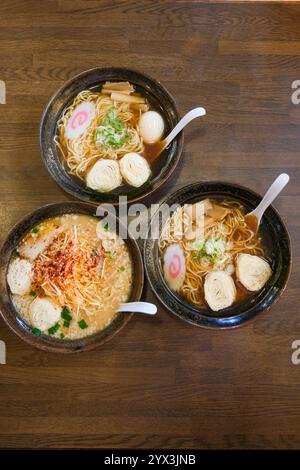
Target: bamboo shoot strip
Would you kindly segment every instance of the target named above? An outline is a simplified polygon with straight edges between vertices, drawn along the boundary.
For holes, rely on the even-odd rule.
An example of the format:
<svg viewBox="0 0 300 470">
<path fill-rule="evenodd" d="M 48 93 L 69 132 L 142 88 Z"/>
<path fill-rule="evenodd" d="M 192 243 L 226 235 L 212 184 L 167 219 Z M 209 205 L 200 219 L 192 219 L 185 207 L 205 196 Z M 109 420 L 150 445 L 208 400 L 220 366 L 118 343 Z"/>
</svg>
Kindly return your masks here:
<svg viewBox="0 0 300 470">
<path fill-rule="evenodd" d="M 115 91 L 117 90 L 105 89 L 103 88 L 101 91 L 102 94 L 109 95 Z M 127 90 L 122 90 L 122 94 L 130 95 L 131 93 L 131 91 Z"/>
<path fill-rule="evenodd" d="M 145 103 L 145 99 L 141 97 L 134 96 L 122 94 L 123 93 L 114 92 L 111 94 L 111 98 L 113 101 L 117 101 L 131 103 Z"/>
<path fill-rule="evenodd" d="M 130 108 L 136 110 L 144 112 L 148 111 L 149 108 L 147 104 L 134 103 L 130 103 Z"/>
<path fill-rule="evenodd" d="M 128 82 L 107 82 L 103 85 L 103 89 L 107 90 L 123 92 L 130 92 L 128 93 L 134 92 L 134 87 Z"/>
</svg>

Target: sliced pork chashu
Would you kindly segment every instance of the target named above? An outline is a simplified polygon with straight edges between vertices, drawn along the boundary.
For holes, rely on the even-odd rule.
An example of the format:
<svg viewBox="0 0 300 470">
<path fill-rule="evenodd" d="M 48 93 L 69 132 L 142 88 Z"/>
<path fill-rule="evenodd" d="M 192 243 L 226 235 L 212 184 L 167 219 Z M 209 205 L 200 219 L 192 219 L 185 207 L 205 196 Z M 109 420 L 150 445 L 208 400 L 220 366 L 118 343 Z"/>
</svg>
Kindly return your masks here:
<svg viewBox="0 0 300 470">
<path fill-rule="evenodd" d="M 258 256 L 247 254 L 239 254 L 236 259 L 236 275 L 239 280 L 247 290 L 252 291 L 258 291 L 263 287 L 270 277 L 272 273 L 270 266 L 267 261 L 262 258 Z"/>
<path fill-rule="evenodd" d="M 232 305 L 236 298 L 236 288 L 233 280 L 231 276 L 228 272 L 222 271 L 214 271 L 207 274 L 205 280 L 204 287 L 205 299 L 209 306 L 213 311 L 218 311 L 222 309 L 226 308 Z"/>
<path fill-rule="evenodd" d="M 28 239 L 24 245 L 23 243 L 19 249 L 19 254 L 23 257 L 31 261 L 35 261 L 38 256 L 50 246 L 54 239 L 62 230 L 62 228 L 55 230 L 42 236 L 37 238 L 33 237 Z"/>
</svg>

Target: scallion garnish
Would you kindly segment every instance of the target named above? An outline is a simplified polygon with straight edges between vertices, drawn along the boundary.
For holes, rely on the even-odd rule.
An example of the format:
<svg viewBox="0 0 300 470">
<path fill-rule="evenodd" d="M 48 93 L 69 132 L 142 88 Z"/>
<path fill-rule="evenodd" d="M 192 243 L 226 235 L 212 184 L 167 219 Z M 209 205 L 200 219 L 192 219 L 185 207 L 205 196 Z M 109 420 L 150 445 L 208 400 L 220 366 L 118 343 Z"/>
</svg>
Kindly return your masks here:
<svg viewBox="0 0 300 470">
<path fill-rule="evenodd" d="M 70 321 L 64 320 L 63 326 L 67 328 L 71 327 L 70 326 Z"/>
<path fill-rule="evenodd" d="M 69 309 L 65 306 L 64 306 L 61 312 L 61 317 L 68 322 L 70 322 L 72 319 L 72 315 L 71 317 Z"/>
<path fill-rule="evenodd" d="M 130 135 L 127 130 L 126 126 L 117 116 L 117 108 L 113 107 L 109 109 L 106 115 L 102 120 L 100 125 L 95 128 L 94 139 L 96 143 L 107 147 L 111 147 L 116 149 L 121 147 L 124 143 L 130 139 Z"/>
<path fill-rule="evenodd" d="M 34 227 L 32 230 L 32 233 L 36 233 L 34 234 L 38 233 L 39 230 L 38 227 Z"/>
<path fill-rule="evenodd" d="M 29 292 L 29 294 L 31 297 L 35 297 L 36 296 L 36 292 L 32 290 Z"/>
<path fill-rule="evenodd" d="M 78 324 L 81 329 L 85 329 L 88 328 L 88 324 L 86 323 L 84 319 L 83 319 L 79 321 Z"/>
<path fill-rule="evenodd" d="M 56 323 L 53 327 L 49 328 L 48 331 L 49 335 L 53 335 L 57 332 L 60 327 L 60 324 L 58 323 Z"/>
<path fill-rule="evenodd" d="M 65 336 L 64 333 L 60 333 L 60 337 L 62 340 Z"/>
<path fill-rule="evenodd" d="M 225 245 L 222 240 L 211 237 L 206 240 L 201 240 L 197 242 L 194 242 L 194 246 L 193 255 L 194 259 L 200 261 L 204 258 L 210 262 L 214 264 L 224 256 L 225 249 Z"/>
<path fill-rule="evenodd" d="M 32 331 L 32 333 L 38 335 L 42 333 L 40 329 L 36 328 L 34 328 L 30 331 Z"/>
<path fill-rule="evenodd" d="M 15 249 L 12 254 L 14 258 L 16 258 L 20 257 L 20 255 L 18 251 L 16 250 L 18 249 Z"/>
</svg>

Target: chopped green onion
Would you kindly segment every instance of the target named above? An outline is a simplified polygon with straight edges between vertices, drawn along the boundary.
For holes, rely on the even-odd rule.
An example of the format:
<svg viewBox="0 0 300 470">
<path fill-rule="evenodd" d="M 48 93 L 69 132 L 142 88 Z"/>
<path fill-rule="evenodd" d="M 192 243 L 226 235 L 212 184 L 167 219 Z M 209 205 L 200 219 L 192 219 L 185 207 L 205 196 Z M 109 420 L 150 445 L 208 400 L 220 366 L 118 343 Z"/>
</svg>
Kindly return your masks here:
<svg viewBox="0 0 300 470">
<path fill-rule="evenodd" d="M 67 328 L 71 327 L 70 326 L 70 321 L 64 320 L 63 326 Z"/>
<path fill-rule="evenodd" d="M 34 328 L 30 331 L 32 331 L 32 333 L 38 335 L 42 333 L 40 329 L 36 328 Z"/>
<path fill-rule="evenodd" d="M 194 259 L 200 260 L 205 258 L 209 261 L 214 264 L 223 257 L 225 250 L 225 244 L 221 239 L 209 238 L 205 241 L 201 241 L 199 244 L 194 243 Z"/>
<path fill-rule="evenodd" d="M 60 337 L 62 340 L 65 336 L 64 333 L 60 333 Z"/>
<path fill-rule="evenodd" d="M 39 230 L 38 227 L 34 227 L 32 230 L 32 233 L 38 233 Z"/>
<path fill-rule="evenodd" d="M 53 335 L 57 332 L 60 327 L 60 324 L 58 323 L 56 323 L 53 327 L 49 328 L 48 331 L 49 335 Z"/>
<path fill-rule="evenodd" d="M 70 322 L 72 319 L 72 315 L 71 317 L 69 309 L 65 306 L 64 306 L 61 312 L 61 317 L 68 322 Z"/>
<path fill-rule="evenodd" d="M 20 255 L 18 251 L 16 250 L 18 249 L 15 249 L 12 254 L 13 257 L 16 258 L 20 257 Z"/>
<path fill-rule="evenodd" d="M 223 241 L 219 239 L 214 239 L 212 238 L 205 242 L 205 249 L 207 254 L 212 256 L 214 257 L 222 256 L 225 250 L 225 246 Z"/>
<path fill-rule="evenodd" d="M 29 292 L 29 294 L 31 297 L 35 297 L 36 296 L 36 292 L 32 290 Z"/>
<path fill-rule="evenodd" d="M 97 144 L 99 144 L 115 148 L 120 148 L 131 137 L 127 130 L 126 126 L 117 116 L 117 109 L 113 107 L 107 112 L 105 117 L 101 120 L 101 125 L 95 128 L 94 139 Z"/>
<path fill-rule="evenodd" d="M 79 321 L 78 324 L 81 329 L 85 329 L 88 328 L 88 324 L 86 323 L 84 319 L 83 319 Z"/>
<path fill-rule="evenodd" d="M 192 246 L 193 250 L 198 251 L 199 251 L 203 250 L 205 243 L 205 239 L 198 239 L 194 242 L 193 242 Z"/>
</svg>

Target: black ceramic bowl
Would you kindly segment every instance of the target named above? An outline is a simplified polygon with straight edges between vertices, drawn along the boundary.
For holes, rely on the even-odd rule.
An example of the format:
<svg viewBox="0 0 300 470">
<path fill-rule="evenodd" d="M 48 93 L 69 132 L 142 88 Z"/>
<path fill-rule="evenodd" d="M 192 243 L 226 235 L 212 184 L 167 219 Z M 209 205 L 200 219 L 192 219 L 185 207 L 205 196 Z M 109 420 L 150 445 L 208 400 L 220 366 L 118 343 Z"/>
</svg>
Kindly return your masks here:
<svg viewBox="0 0 300 470">
<path fill-rule="evenodd" d="M 57 130 L 57 123 L 66 107 L 70 105 L 78 93 L 85 89 L 99 90 L 106 81 L 130 81 L 140 93 L 148 99 L 155 109 L 163 116 L 166 128 L 165 132 L 166 136 L 178 122 L 179 116 L 175 101 L 165 88 L 157 81 L 139 72 L 123 68 L 96 68 L 84 72 L 68 81 L 51 99 L 43 114 L 40 127 L 40 147 L 43 160 L 51 176 L 62 189 L 73 196 L 82 200 L 96 204 L 104 202 L 118 204 L 119 196 L 127 196 L 129 203 L 138 200 L 151 193 L 163 184 L 170 176 L 174 170 L 181 156 L 183 145 L 183 133 L 177 136 L 167 149 L 156 159 L 152 166 L 152 178 L 139 188 L 135 188 L 125 185 L 107 193 L 100 193 L 86 187 L 85 183 L 78 178 L 70 176 L 54 141 Z"/>
<path fill-rule="evenodd" d="M 149 238 L 145 241 L 144 250 L 144 260 L 148 279 L 159 300 L 168 310 L 182 319 L 195 325 L 208 328 L 230 328 L 239 326 L 254 318 L 267 309 L 280 297 L 288 281 L 291 265 L 291 252 L 289 235 L 278 213 L 273 207 L 269 207 L 264 215 L 260 228 L 263 238 L 267 245 L 268 256 L 271 260 L 273 274 L 262 290 L 245 300 L 219 312 L 213 312 L 208 307 L 199 308 L 189 303 L 183 298 L 171 291 L 164 280 L 159 263 L 158 239 Z M 169 205 L 176 204 L 182 205 L 199 201 L 206 198 L 233 199 L 243 204 L 247 212 L 255 208 L 261 200 L 260 196 L 247 188 L 233 184 L 218 182 L 205 182 L 186 186 L 170 195 L 161 202 Z M 157 213 L 152 218 L 151 225 L 160 235 L 162 228 L 162 222 Z"/>
<path fill-rule="evenodd" d="M 81 339 L 71 340 L 63 340 L 52 337 L 48 335 L 36 335 L 32 333 L 31 329 L 17 313 L 12 303 L 6 277 L 8 265 L 14 250 L 27 232 L 47 218 L 68 213 L 77 213 L 95 216 L 95 208 L 88 204 L 80 202 L 64 202 L 44 206 L 27 215 L 12 228 L 0 250 L 0 313 L 3 319 L 12 331 L 28 343 L 40 349 L 52 352 L 69 353 L 89 350 L 99 346 L 110 339 L 126 325 L 132 316 L 132 313 L 120 313 L 112 323 L 105 329 L 93 335 Z M 128 301 L 139 301 L 141 297 L 144 280 L 144 274 L 142 257 L 138 246 L 135 240 L 128 235 L 126 242 L 130 252 L 133 265 L 133 281 L 131 294 Z M 120 224 L 117 218 L 116 224 L 118 231 Z"/>
</svg>

